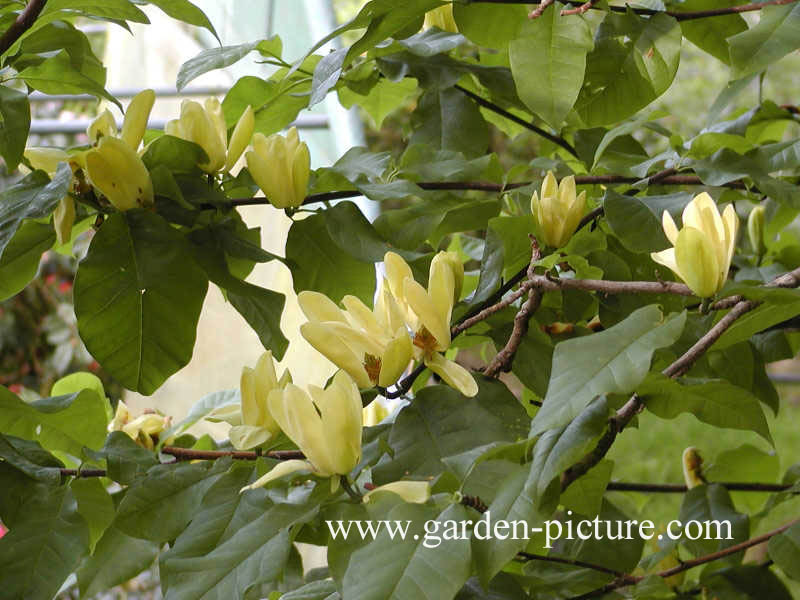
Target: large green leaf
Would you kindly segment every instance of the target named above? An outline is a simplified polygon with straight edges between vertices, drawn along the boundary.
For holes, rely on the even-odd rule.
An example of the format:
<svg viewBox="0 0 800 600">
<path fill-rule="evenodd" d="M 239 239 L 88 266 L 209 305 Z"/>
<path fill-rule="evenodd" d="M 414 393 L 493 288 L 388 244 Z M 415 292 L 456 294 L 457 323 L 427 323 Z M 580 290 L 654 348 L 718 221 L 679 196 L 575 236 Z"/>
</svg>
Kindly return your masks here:
<svg viewBox="0 0 800 600">
<path fill-rule="evenodd" d="M 757 25 L 728 39 L 733 70 L 731 79 L 738 79 L 764 69 L 788 53 L 800 47 L 800 6 L 795 2 L 781 6 L 766 6 L 760 11 L 761 19 Z"/>
<path fill-rule="evenodd" d="M 769 555 L 788 577 L 800 581 L 800 524 L 795 524 L 784 532 L 770 539 L 768 546 Z"/>
<path fill-rule="evenodd" d="M 772 326 L 794 317 L 800 314 L 800 294 L 797 290 L 773 289 L 765 302 L 738 318 L 734 324 L 725 331 L 712 347 L 715 350 L 721 350 L 749 339 L 754 335 Z"/>
<path fill-rule="evenodd" d="M 64 466 L 62 462 L 43 449 L 39 443 L 9 435 L 0 434 L 0 458 L 7 464 L 12 466 L 31 478 L 52 485 L 57 485 L 61 480 L 60 469 Z"/>
<path fill-rule="evenodd" d="M 0 539 L 0 562 L 3 566 L 3 584 L 0 588 L 0 600 L 51 600 L 69 574 L 73 572 L 88 549 L 89 535 L 87 525 L 79 513 L 77 503 L 69 486 L 51 487 L 36 482 L 25 488 L 24 509 L 7 534 Z"/>
<path fill-rule="evenodd" d="M 114 431 L 109 434 L 101 450 L 96 453 L 89 453 L 89 457 L 95 460 L 105 460 L 107 465 L 107 477 L 123 485 L 129 485 L 139 478 L 144 476 L 147 471 L 158 463 L 153 452 L 149 451 L 138 444 L 125 433 L 120 431 Z"/>
<path fill-rule="evenodd" d="M 25 219 L 38 219 L 49 216 L 53 211 L 58 203 L 67 193 L 72 177 L 72 171 L 67 164 L 63 162 L 59 167 L 51 181 L 43 171 L 34 171 L 17 184 L 6 189 L 0 195 L 0 257 L 4 254 L 5 250 Z"/>
<path fill-rule="evenodd" d="M 173 18 L 189 24 L 205 28 L 219 40 L 218 34 L 206 15 L 201 9 L 188 0 L 147 0 L 148 3 L 156 6 L 161 9 L 164 13 Z"/>
<path fill-rule="evenodd" d="M 400 479 L 405 475 L 434 476 L 448 469 L 443 460 L 476 447 L 500 441 L 514 442 L 526 436 L 528 420 L 524 410 L 516 399 L 501 382 L 478 377 L 479 393 L 473 398 L 467 398 L 451 388 L 443 385 L 425 387 L 417 394 L 415 402 L 401 411 L 392 428 L 388 442 L 393 452 L 392 460 L 380 463 L 373 470 L 373 477 L 376 483 L 386 483 Z M 477 429 L 475 423 L 481 423 Z"/>
<path fill-rule="evenodd" d="M 454 523 L 469 521 L 470 517 L 466 508 L 454 503 L 442 510 L 424 505 L 399 503 L 385 515 L 387 525 L 396 522 L 409 525 L 403 538 L 390 534 L 385 526 L 378 534 L 376 538 L 358 549 L 352 554 L 342 582 L 342 594 L 344 598 L 357 598 L 361 600 L 383 600 L 389 598 L 413 598 L 423 600 L 451 600 L 471 575 L 471 549 L 469 539 L 458 536 L 448 539 L 444 531 Z"/>
<path fill-rule="evenodd" d="M 35 276 L 43 253 L 52 247 L 56 239 L 53 227 L 49 224 L 44 224 L 33 221 L 27 221 L 19 228 L 6 247 L 0 259 L 0 302 L 20 292 Z"/>
<path fill-rule="evenodd" d="M 105 70 L 95 64 L 85 64 L 78 68 L 74 66 L 68 53 L 64 50 L 44 61 L 40 64 L 27 67 L 20 72 L 18 77 L 31 87 L 46 94 L 89 94 L 111 101 L 119 106 L 119 102 L 105 88 Z"/>
<path fill-rule="evenodd" d="M 625 248 L 635 253 L 659 251 L 670 246 L 661 226 L 663 211 L 676 215 L 693 198 L 691 193 L 682 192 L 661 196 L 633 196 L 620 194 L 608 189 L 605 194 L 603 204 L 605 216 L 615 235 L 617 235 Z"/>
<path fill-rule="evenodd" d="M 191 357 L 196 335 L 196 326 L 207 289 L 207 277 L 194 261 L 183 237 L 158 215 L 144 209 L 112 214 L 93 238 L 86 258 L 80 263 L 74 286 L 76 316 L 80 334 L 88 350 L 113 377 L 127 388 L 148 395 L 157 389 L 168 377 L 187 364 Z"/>
<path fill-rule="evenodd" d="M 257 48 L 259 40 L 253 42 L 232 46 L 222 46 L 204 50 L 181 65 L 176 81 L 176 86 L 178 90 L 182 89 L 190 82 L 201 75 L 213 70 L 229 66 L 237 62 Z"/>
<path fill-rule="evenodd" d="M 15 170 L 22 158 L 26 143 L 30 126 L 30 106 L 26 94 L 6 86 L 0 86 L 0 124 L 0 155 L 5 159 L 7 171 L 11 172 Z"/>
<path fill-rule="evenodd" d="M 240 493 L 241 489 L 253 479 L 254 466 L 239 464 L 218 480 L 205 495 L 191 524 L 183 531 L 169 550 L 161 556 L 160 569 L 166 600 L 193 600 L 217 598 L 244 598 L 249 588 L 266 583 L 275 582 L 281 578 L 290 554 L 291 538 L 290 528 L 315 516 L 318 510 L 318 502 L 313 495 L 304 494 L 295 502 L 280 503 L 271 501 L 266 490 L 261 489 Z"/>
<path fill-rule="evenodd" d="M 436 149 L 456 151 L 470 157 L 478 156 L 484 154 L 488 145 L 488 126 L 476 104 L 462 93 L 452 87 L 441 90 L 430 90 L 423 95 L 413 115 L 415 121 L 415 130 L 409 142 L 413 144 L 427 144 Z"/>
<path fill-rule="evenodd" d="M 52 451 L 61 451 L 80 458 L 83 446 L 98 450 L 105 440 L 107 420 L 105 405 L 106 400 L 90 389 L 74 394 L 43 399 L 27 403 L 0 385 L 0 429 L 3 433 L 39 442 L 45 449 Z"/>
<path fill-rule="evenodd" d="M 115 524 L 120 530 L 130 536 L 153 541 L 164 542 L 176 538 L 194 516 L 208 488 L 230 467 L 230 459 L 221 459 L 215 462 L 184 463 L 159 465 L 150 469 L 145 476 L 139 479 L 129 487 L 118 508 Z"/>
<path fill-rule="evenodd" d="M 730 63 L 727 38 L 747 30 L 747 24 L 740 14 L 732 14 L 709 18 L 684 20 L 679 23 L 684 37 L 703 50 L 726 64 Z M 670 9 L 685 12 L 694 12 L 721 8 L 725 6 L 733 6 L 737 4 L 737 0 L 726 0 L 722 3 L 717 0 L 687 0 L 679 4 L 671 5 Z"/>
<path fill-rule="evenodd" d="M 526 6 L 493 4 L 471 3 L 467 4 L 458 2 L 453 4 L 453 13 L 459 32 L 478 45 L 501 49 L 518 36 L 518 32 L 525 22 L 528 11 Z"/>
<path fill-rule="evenodd" d="M 115 513 L 115 506 L 112 498 L 99 478 L 76 478 L 71 481 L 70 488 L 78 503 L 78 511 L 88 525 L 89 531 L 89 552 L 94 552 L 97 543 L 114 519 Z"/>
<path fill-rule="evenodd" d="M 360 298 L 368 305 L 372 305 L 372 299 L 375 287 L 375 277 L 374 264 L 370 262 L 361 262 L 342 250 L 332 239 L 327 229 L 327 220 L 324 214 L 318 214 L 294 222 L 289 232 L 286 244 L 286 258 L 297 265 L 293 271 L 293 282 L 295 291 L 312 290 L 324 293 L 337 303 L 344 295 L 351 294 Z"/>
<path fill-rule="evenodd" d="M 684 412 L 689 412 L 701 421 L 717 427 L 754 431 L 772 443 L 771 435 L 760 402 L 750 391 L 732 384 L 725 380 L 713 379 L 683 382 L 669 378 L 657 373 L 652 373 L 637 388 L 637 392 L 644 401 L 647 409 L 662 418 L 671 419 Z"/>
<path fill-rule="evenodd" d="M 347 108 L 356 105 L 365 111 L 372 119 L 376 129 L 380 129 L 384 119 L 390 114 L 408 102 L 417 89 L 417 82 L 412 78 L 405 78 L 397 83 L 383 77 L 372 87 L 366 95 L 360 93 L 347 87 L 343 87 L 338 90 L 338 97 L 341 104 Z"/>
<path fill-rule="evenodd" d="M 656 349 L 669 346 L 677 340 L 683 329 L 686 318 L 686 312 L 665 320 L 658 305 L 648 305 L 633 312 L 622 322 L 602 332 L 565 341 L 556 345 L 553 358 L 552 373 L 545 399 L 531 426 L 531 437 L 550 429 L 564 426 L 581 413 L 594 397 L 602 394 L 617 393 L 624 394 L 633 392 L 649 372 L 652 354 Z"/>
<path fill-rule="evenodd" d="M 631 13 L 623 14 L 608 13 L 596 34 L 594 50 L 588 55 L 584 86 L 574 108 L 587 127 L 616 123 L 645 107 L 667 90 L 673 80 L 678 68 L 682 35 L 676 19 L 661 13 L 645 19 Z"/>
<path fill-rule="evenodd" d="M 587 54 L 593 45 L 590 27 L 582 16 L 560 16 L 561 4 L 556 4 L 551 8 L 547 9 L 540 18 L 529 20 L 522 26 L 518 37 L 509 44 L 509 55 L 512 72 L 520 98 L 531 111 L 538 115 L 556 130 L 560 129 L 562 122 L 574 105 L 582 86 Z"/>
<path fill-rule="evenodd" d="M 702 536 L 698 539 L 694 540 L 684 537 L 682 543 L 696 556 L 706 555 L 731 546 L 744 541 L 749 537 L 750 527 L 748 515 L 737 512 L 727 490 L 719 485 L 711 484 L 691 488 L 684 497 L 678 519 L 682 523 L 688 525 L 690 521 L 709 523 L 709 527 L 713 526 L 713 522 L 718 522 L 722 532 L 721 539 L 715 539 L 714 532 L 710 529 L 710 535 Z M 724 560 L 735 564 L 741 560 L 741 555 L 734 555 Z M 697 531 L 688 531 L 693 535 Z"/>
</svg>

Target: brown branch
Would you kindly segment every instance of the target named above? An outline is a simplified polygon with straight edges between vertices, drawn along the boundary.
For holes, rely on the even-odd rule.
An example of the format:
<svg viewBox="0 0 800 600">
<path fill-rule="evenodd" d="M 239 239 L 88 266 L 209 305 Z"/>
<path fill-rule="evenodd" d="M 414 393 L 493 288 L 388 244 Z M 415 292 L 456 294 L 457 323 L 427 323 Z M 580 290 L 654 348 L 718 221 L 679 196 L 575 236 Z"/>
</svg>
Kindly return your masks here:
<svg viewBox="0 0 800 600">
<path fill-rule="evenodd" d="M 612 575 L 625 580 L 631 577 L 630 584 L 636 584 L 632 576 L 616 570 L 605 567 L 604 566 L 575 559 L 554 556 L 533 554 L 526 552 L 519 552 L 517 556 L 526 561 L 537 561 L 555 563 L 579 567 L 588 569 Z"/>
<path fill-rule="evenodd" d="M 624 13 L 630 10 L 636 14 L 650 16 L 662 13 L 673 17 L 678 21 L 699 19 L 755 11 L 771 5 L 784 5 L 793 3 L 799 0 L 773 0 L 769 1 L 709 10 L 688 12 L 665 11 L 643 8 L 636 8 L 628 6 L 608 6 L 608 11 Z M 539 2 L 527 0 L 468 0 L 472 3 L 511 4 L 536 4 Z M 585 4 L 582 0 L 564 0 L 565 4 L 581 7 Z M 565 14 L 578 14 L 569 12 Z M 548 0 L 542 0 L 543 3 Z"/>
<path fill-rule="evenodd" d="M 553 291 L 567 289 L 574 289 L 598 292 L 605 294 L 613 294 L 634 293 L 657 294 L 665 293 L 686 296 L 690 296 L 694 294 L 684 283 L 661 281 L 627 281 L 557 278 L 550 278 L 537 274 L 522 284 L 522 288 L 535 288 L 545 291 Z"/>
<path fill-rule="evenodd" d="M 609 421 L 609 427 L 593 449 L 577 463 L 566 470 L 561 477 L 561 486 L 563 490 L 603 459 L 609 450 L 617 435 L 644 407 L 643 401 L 636 393 L 630 398 Z M 757 303 L 749 300 L 741 300 L 700 339 L 680 357 L 664 370 L 663 374 L 670 377 L 677 377 L 685 373 L 704 352 L 709 349 L 739 317 L 753 309 Z M 800 267 L 776 278 L 764 287 L 797 287 L 800 283 Z"/>
<path fill-rule="evenodd" d="M 580 14 L 584 14 L 590 10 L 598 0 L 587 0 L 584 4 L 572 9 L 564 9 L 560 12 L 560 16 L 564 16 Z"/>
<path fill-rule="evenodd" d="M 553 4 L 554 0 L 541 0 L 537 8 L 531 11 L 528 16 L 529 19 L 536 19 L 540 17 L 549 6 Z"/>
<path fill-rule="evenodd" d="M 684 493 L 688 491 L 686 484 L 657 484 L 630 482 L 611 481 L 606 488 L 607 491 L 631 491 L 647 493 Z M 738 482 L 720 482 L 712 481 L 708 483 L 721 486 L 730 491 L 751 492 L 781 492 L 792 488 L 794 484 L 785 484 Z"/>
<path fill-rule="evenodd" d="M 103 469 L 68 469 L 64 468 L 59 470 L 62 476 L 70 476 L 82 478 L 105 477 L 107 472 Z"/>
<path fill-rule="evenodd" d="M 500 115 L 507 119 L 520 125 L 534 132 L 555 144 L 566 150 L 575 157 L 578 158 L 577 150 L 563 138 L 554 134 L 552 134 L 532 123 L 523 119 L 504 109 L 498 105 L 474 93 L 459 85 L 453 87 L 458 90 L 473 100 L 479 105 Z M 555 0 L 545 0 L 545 2 L 551 3 Z"/>
<path fill-rule="evenodd" d="M 516 353 L 524 337 L 527 333 L 530 319 L 539 307 L 542 297 L 542 291 L 528 285 L 528 297 L 515 316 L 512 332 L 505 346 L 499 351 L 491 362 L 484 370 L 484 374 L 488 377 L 497 377 L 501 371 L 506 372 L 510 371 Z M 533 278 L 535 265 L 541 258 L 541 254 L 537 240 L 533 235 L 529 235 L 532 249 L 530 263 L 527 269 L 527 275 L 529 280 Z"/>
<path fill-rule="evenodd" d="M 774 530 L 719 551 L 681 562 L 681 564 L 669 569 L 656 573 L 658 577 L 666 578 L 686 571 L 698 566 L 709 563 L 745 550 L 749 548 L 763 543 L 775 536 L 785 531 L 794 525 L 800 523 L 800 519 L 796 519 Z M 649 575 L 631 575 L 627 574 L 601 587 L 581 595 L 572 597 L 568 600 L 586 600 L 601 597 L 614 590 L 636 584 Z"/>
<path fill-rule="evenodd" d="M 0 56 L 12 47 L 16 41 L 20 39 L 25 32 L 32 27 L 34 23 L 46 5 L 47 0 L 30 0 L 11 25 L 0 37 Z"/>
<path fill-rule="evenodd" d="M 161 453 L 173 456 L 179 461 L 188 460 L 215 460 L 220 458 L 229 456 L 234 459 L 243 460 L 255 460 L 260 457 L 265 457 L 280 460 L 302 459 L 306 458 L 300 450 L 270 451 L 262 453 L 254 451 L 210 451 L 198 450 L 169 446 L 165 446 L 160 449 Z"/>
</svg>

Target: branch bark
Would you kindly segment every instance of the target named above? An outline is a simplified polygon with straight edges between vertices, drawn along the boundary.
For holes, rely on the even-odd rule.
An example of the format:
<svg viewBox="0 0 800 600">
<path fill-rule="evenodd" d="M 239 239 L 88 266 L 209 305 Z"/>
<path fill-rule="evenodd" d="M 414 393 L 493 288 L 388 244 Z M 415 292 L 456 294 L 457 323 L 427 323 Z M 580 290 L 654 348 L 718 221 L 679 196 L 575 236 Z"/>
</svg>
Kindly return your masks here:
<svg viewBox="0 0 800 600">
<path fill-rule="evenodd" d="M 14 44 L 27 30 L 31 28 L 38 17 L 46 5 L 47 0 L 30 0 L 25 7 L 19 14 L 15 21 L 11 25 L 0 37 L 0 56 L 8 51 Z"/>
</svg>

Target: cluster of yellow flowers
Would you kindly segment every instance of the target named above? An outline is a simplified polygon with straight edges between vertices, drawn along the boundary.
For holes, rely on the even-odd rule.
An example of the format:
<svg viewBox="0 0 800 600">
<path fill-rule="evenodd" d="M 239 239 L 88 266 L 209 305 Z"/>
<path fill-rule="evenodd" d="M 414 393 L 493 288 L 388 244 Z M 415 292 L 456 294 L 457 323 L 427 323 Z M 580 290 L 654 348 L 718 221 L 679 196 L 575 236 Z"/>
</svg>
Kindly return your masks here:
<svg viewBox="0 0 800 600">
<path fill-rule="evenodd" d="M 108 432 L 122 431 L 138 444 L 150 450 L 154 449 L 154 438 L 157 440 L 160 433 L 170 426 L 171 418 L 154 412 L 147 412 L 135 418 L 132 418 L 129 409 L 125 403 L 120 400 L 117 405 L 115 415 L 108 427 Z"/>
</svg>

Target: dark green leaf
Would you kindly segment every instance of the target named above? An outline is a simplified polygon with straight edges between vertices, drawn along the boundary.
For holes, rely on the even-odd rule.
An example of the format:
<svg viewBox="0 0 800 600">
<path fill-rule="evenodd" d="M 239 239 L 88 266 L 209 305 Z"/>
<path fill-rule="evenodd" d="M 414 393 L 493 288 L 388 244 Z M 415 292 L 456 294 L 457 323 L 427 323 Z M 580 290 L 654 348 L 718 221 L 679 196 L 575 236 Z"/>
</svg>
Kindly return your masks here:
<svg viewBox="0 0 800 600">
<path fill-rule="evenodd" d="M 413 116 L 416 120 L 415 130 L 409 142 L 413 144 L 427 144 L 436 149 L 456 151 L 468 156 L 476 156 L 485 154 L 488 144 L 488 127 L 476 104 L 456 89 L 450 88 L 442 90 L 433 90 L 425 93 L 420 100 L 419 105 Z"/>
<path fill-rule="evenodd" d="M 78 511 L 87 523 L 89 528 L 89 546 L 90 554 L 94 552 L 96 544 L 114 519 L 115 513 L 115 508 L 113 500 L 99 478 L 76 478 L 69 484 L 78 504 Z"/>
<path fill-rule="evenodd" d="M 713 18 L 685 20 L 679 22 L 684 37 L 703 50 L 726 64 L 730 64 L 730 59 L 727 38 L 747 30 L 747 24 L 740 14 L 736 14 L 718 16 Z M 736 5 L 736 0 L 730 0 L 721 3 L 717 0 L 687 0 L 679 4 L 671 5 L 671 10 L 694 12 L 721 8 Z"/>
<path fill-rule="evenodd" d="M 604 212 L 609 224 L 626 249 L 636 253 L 660 251 L 670 246 L 661 226 L 662 215 L 665 210 L 675 216 L 692 198 L 692 194 L 683 192 L 662 196 L 632 196 L 620 194 L 607 189 L 603 202 Z"/>
<path fill-rule="evenodd" d="M 26 143 L 30 126 L 30 106 L 26 94 L 3 85 L 0 89 L 0 126 L 0 155 L 4 158 L 8 172 L 14 171 L 22 158 Z"/>
<path fill-rule="evenodd" d="M 176 173 L 195 173 L 200 171 L 198 165 L 208 162 L 208 157 L 203 148 L 192 142 L 180 138 L 165 134 L 150 143 L 142 156 L 142 160 L 147 168 L 152 170 L 161 165 Z"/>
<path fill-rule="evenodd" d="M 125 387 L 149 395 L 171 375 L 188 363 L 194 347 L 197 323 L 207 289 L 207 278 L 194 261 L 183 237 L 157 214 L 143 210 L 133 210 L 111 215 L 93 238 L 86 258 L 80 263 L 74 286 L 76 316 L 81 337 L 92 355 Z"/>
<path fill-rule="evenodd" d="M 101 450 L 94 455 L 98 459 L 105 459 L 107 464 L 107 477 L 123 485 L 129 485 L 142 476 L 152 467 L 158 464 L 154 453 L 140 446 L 125 433 L 118 431 L 110 433 Z"/>
<path fill-rule="evenodd" d="M 13 436 L 0 434 L 0 457 L 3 461 L 36 480 L 51 485 L 58 485 L 61 480 L 60 468 L 64 466 L 62 462 L 43 449 L 38 443 Z"/>
<path fill-rule="evenodd" d="M 33 221 L 25 221 L 19 228 L 8 243 L 0 259 L 0 301 L 15 295 L 21 291 L 33 278 L 37 272 L 42 254 L 53 246 L 56 240 L 54 229 L 50 224 L 44 224 Z"/>
<path fill-rule="evenodd" d="M 796 580 L 800 580 L 800 524 L 795 524 L 784 532 L 771 538 L 768 545 L 769 556 L 783 571 L 788 576 Z"/>
<path fill-rule="evenodd" d="M 761 17 L 759 23 L 751 28 L 728 39 L 731 61 L 733 67 L 732 78 L 738 79 L 750 74 L 763 70 L 783 56 L 800 47 L 800 6 L 793 3 L 781 6 L 766 6 L 760 11 Z"/>
<path fill-rule="evenodd" d="M 528 11 L 525 6 L 475 3 L 453 3 L 453 13 L 459 32 L 478 45 L 500 49 L 517 37 L 520 29 L 525 22 Z"/>
<path fill-rule="evenodd" d="M 702 523 L 708 522 L 708 531 L 694 541 L 685 536 L 682 542 L 696 557 L 718 551 L 744 541 L 749 537 L 750 526 L 748 516 L 737 512 L 728 492 L 724 487 L 714 484 L 697 486 L 689 490 L 684 497 L 678 520 L 690 527 L 691 538 L 697 535 L 697 523 L 689 524 L 690 520 Z M 722 559 L 731 564 L 735 564 L 741 561 L 742 554 Z"/>
<path fill-rule="evenodd" d="M 381 262 L 385 254 L 390 248 L 353 202 L 343 200 L 325 212 L 327 232 L 336 245 L 357 260 L 365 262 Z"/>
</svg>

